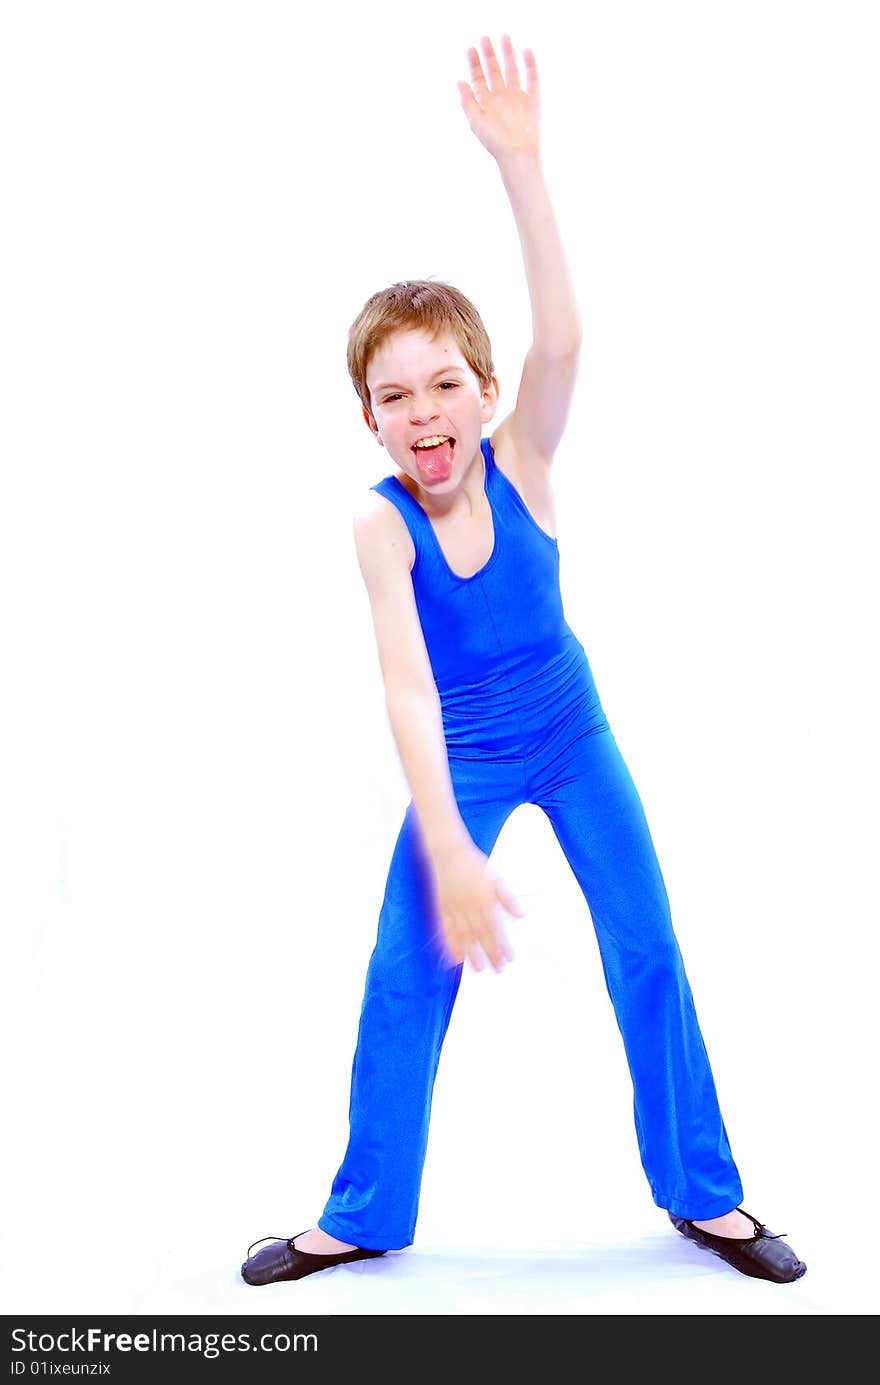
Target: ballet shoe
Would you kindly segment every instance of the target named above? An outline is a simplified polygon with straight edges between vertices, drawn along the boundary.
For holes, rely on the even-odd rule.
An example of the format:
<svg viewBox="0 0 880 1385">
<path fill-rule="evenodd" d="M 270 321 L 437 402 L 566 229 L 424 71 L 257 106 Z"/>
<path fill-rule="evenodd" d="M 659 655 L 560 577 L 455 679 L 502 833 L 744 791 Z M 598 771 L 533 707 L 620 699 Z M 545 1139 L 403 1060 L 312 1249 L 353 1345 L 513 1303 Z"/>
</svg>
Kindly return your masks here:
<svg viewBox="0 0 880 1385">
<path fill-rule="evenodd" d="M 668 1213 L 670 1221 L 683 1236 L 719 1256 L 740 1272 L 748 1276 L 780 1283 L 792 1282 L 800 1278 L 806 1271 L 807 1267 L 781 1237 L 786 1233 L 775 1235 L 743 1209 L 738 1208 L 755 1226 L 755 1233 L 749 1238 L 729 1238 L 710 1233 L 695 1226 L 693 1222 Z"/>
<path fill-rule="evenodd" d="M 288 1239 L 264 1237 L 259 1240 L 269 1240 L 273 1243 L 252 1256 L 250 1252 L 260 1241 L 255 1242 L 248 1249 L 248 1256 L 241 1266 L 241 1276 L 249 1285 L 260 1285 L 285 1280 L 298 1280 L 312 1273 L 337 1265 L 385 1255 L 385 1250 L 374 1250 L 359 1248 L 333 1254 L 319 1254 L 297 1250 L 294 1245 L 295 1236 Z"/>
</svg>

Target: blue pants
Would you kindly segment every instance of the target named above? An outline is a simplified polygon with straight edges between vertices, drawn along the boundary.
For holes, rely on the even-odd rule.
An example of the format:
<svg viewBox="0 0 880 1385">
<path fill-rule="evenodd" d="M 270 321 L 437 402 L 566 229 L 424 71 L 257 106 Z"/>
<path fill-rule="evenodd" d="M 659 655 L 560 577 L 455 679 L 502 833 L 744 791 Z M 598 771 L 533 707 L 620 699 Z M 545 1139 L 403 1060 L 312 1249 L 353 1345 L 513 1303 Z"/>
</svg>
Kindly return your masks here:
<svg viewBox="0 0 880 1385">
<path fill-rule="evenodd" d="M 737 1207 L 744 1196 L 719 1108 L 714 1082 L 670 915 L 669 901 L 641 801 L 607 721 L 600 715 L 597 729 L 573 736 L 556 734 L 526 757 L 502 759 L 449 759 L 458 809 L 474 841 L 487 857 L 512 810 L 529 802 L 544 810 L 587 901 L 633 1084 L 635 1124 L 642 1164 L 656 1205 L 684 1218 L 709 1219 Z M 369 964 L 352 1073 L 349 1144 L 318 1226 L 341 1240 L 369 1249 L 401 1248 L 413 1243 L 437 1063 L 461 979 L 462 965 L 451 965 L 442 943 L 430 869 L 412 800 L 395 845 L 380 916 L 377 942 Z"/>
</svg>

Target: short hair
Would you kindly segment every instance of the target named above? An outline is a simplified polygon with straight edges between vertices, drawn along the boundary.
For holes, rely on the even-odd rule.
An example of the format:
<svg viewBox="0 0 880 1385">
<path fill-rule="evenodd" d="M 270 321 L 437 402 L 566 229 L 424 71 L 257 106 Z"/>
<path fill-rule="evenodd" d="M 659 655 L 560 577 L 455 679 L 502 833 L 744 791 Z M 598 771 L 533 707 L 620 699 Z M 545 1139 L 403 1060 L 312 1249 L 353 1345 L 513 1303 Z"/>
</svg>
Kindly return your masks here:
<svg viewBox="0 0 880 1385">
<path fill-rule="evenodd" d="M 459 290 L 446 282 L 427 279 L 401 281 L 371 295 L 352 324 L 349 332 L 347 352 L 348 369 L 355 389 L 365 407 L 372 414 L 372 405 L 366 381 L 367 368 L 372 357 L 389 335 L 398 330 L 421 329 L 435 337 L 446 331 L 453 335 L 468 364 L 484 388 L 489 384 L 494 373 L 490 340 L 479 313 L 469 299 Z"/>
</svg>

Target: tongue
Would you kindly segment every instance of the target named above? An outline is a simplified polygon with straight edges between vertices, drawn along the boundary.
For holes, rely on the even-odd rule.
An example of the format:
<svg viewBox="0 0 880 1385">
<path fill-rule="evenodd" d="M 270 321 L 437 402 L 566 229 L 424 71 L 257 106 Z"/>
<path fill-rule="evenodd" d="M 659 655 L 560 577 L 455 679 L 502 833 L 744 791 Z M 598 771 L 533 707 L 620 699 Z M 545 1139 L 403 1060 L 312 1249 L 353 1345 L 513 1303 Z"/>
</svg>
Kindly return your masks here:
<svg viewBox="0 0 880 1385">
<path fill-rule="evenodd" d="M 447 479 L 451 473 L 452 465 L 452 445 L 448 440 L 432 448 L 413 448 L 420 474 L 427 480 L 432 481 L 441 481 Z"/>
</svg>

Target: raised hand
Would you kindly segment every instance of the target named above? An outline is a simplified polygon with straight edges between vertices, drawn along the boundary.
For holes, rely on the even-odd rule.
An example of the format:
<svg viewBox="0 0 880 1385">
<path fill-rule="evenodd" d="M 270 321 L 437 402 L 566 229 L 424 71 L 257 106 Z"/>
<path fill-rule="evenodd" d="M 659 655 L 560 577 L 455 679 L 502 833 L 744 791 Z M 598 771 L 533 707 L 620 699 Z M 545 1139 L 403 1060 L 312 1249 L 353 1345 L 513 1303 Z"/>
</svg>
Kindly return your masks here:
<svg viewBox="0 0 880 1385">
<path fill-rule="evenodd" d="M 482 37 L 483 63 L 476 48 L 467 49 L 471 84 L 463 81 L 457 83 L 463 106 L 472 129 L 485 148 L 500 162 L 509 157 L 538 155 L 540 146 L 540 110 L 537 65 L 532 51 L 527 48 L 522 51 L 526 77 L 526 90 L 522 89 L 512 42 L 509 35 L 503 35 L 501 42 L 504 65 L 503 75 L 490 38 Z"/>
</svg>

